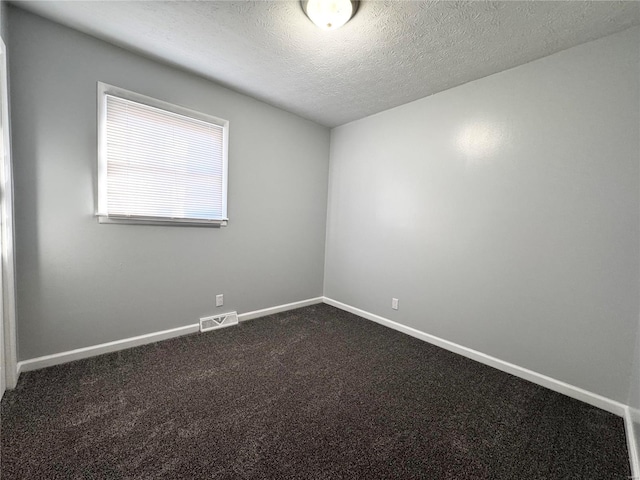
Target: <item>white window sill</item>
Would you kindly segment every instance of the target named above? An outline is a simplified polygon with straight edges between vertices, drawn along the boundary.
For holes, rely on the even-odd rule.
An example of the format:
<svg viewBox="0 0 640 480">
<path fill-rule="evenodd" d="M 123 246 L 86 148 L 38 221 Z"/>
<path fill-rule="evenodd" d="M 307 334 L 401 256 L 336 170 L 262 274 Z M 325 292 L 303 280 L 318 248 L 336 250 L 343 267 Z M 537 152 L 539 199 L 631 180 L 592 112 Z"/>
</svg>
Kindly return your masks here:
<svg viewBox="0 0 640 480">
<path fill-rule="evenodd" d="M 101 215 L 97 215 L 99 223 L 104 224 L 124 224 L 147 225 L 181 226 L 213 227 L 216 228 L 227 226 L 228 219 L 218 220 L 206 220 L 196 219 L 174 218 L 142 217 L 111 216 Z"/>
</svg>

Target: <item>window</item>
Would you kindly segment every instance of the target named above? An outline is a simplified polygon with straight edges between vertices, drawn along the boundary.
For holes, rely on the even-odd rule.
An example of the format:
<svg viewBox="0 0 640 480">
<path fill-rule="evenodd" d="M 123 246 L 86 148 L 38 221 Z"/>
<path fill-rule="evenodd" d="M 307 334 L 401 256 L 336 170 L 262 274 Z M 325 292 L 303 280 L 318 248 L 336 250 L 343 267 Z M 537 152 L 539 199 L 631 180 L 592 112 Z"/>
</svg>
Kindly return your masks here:
<svg viewBox="0 0 640 480">
<path fill-rule="evenodd" d="M 220 119 L 99 82 L 98 92 L 98 215 L 101 223 L 167 224 L 171 223 L 221 226 L 227 223 L 227 162 L 228 122 Z"/>
</svg>

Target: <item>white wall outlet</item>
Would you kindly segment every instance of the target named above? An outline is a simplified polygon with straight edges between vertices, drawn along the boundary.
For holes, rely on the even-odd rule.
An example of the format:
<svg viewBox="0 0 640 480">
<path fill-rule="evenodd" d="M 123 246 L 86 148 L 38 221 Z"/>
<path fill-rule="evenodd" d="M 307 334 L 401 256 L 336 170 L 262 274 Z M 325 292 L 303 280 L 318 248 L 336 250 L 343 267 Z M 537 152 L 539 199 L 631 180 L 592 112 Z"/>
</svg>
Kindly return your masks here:
<svg viewBox="0 0 640 480">
<path fill-rule="evenodd" d="M 397 310 L 398 310 L 399 306 L 399 300 L 396 298 L 392 298 L 392 303 L 391 305 L 392 309 Z"/>
<path fill-rule="evenodd" d="M 216 295 L 216 307 L 224 306 L 223 305 L 224 303 L 223 294 L 218 294 L 220 295 Z"/>
</svg>

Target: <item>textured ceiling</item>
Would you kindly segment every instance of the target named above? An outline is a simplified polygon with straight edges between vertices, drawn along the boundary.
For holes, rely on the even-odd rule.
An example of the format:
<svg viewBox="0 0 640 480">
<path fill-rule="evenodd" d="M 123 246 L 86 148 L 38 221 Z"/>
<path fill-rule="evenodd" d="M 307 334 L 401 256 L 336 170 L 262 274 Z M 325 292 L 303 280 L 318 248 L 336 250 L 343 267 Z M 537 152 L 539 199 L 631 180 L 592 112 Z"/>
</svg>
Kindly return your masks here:
<svg viewBox="0 0 640 480">
<path fill-rule="evenodd" d="M 636 1 L 623 2 L 545 1 L 378 1 L 364 0 L 352 21 L 336 31 L 321 31 L 305 17 L 298 1 L 46 1 L 12 2 L 18 6 L 126 48 L 192 71 L 224 85 L 327 126 L 336 126 L 533 60 L 590 40 L 640 24 L 640 3 Z"/>
</svg>

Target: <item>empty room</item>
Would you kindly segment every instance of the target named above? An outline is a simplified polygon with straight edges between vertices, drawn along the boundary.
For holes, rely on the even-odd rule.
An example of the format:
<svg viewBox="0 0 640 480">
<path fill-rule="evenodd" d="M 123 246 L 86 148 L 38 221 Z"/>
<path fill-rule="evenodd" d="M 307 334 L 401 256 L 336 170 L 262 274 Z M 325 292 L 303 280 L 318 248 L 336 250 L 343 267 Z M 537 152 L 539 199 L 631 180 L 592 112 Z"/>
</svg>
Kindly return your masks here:
<svg viewBox="0 0 640 480">
<path fill-rule="evenodd" d="M 204 1 L 0 1 L 0 396 L 0 478 L 5 479 L 257 479 L 606 480 L 640 479 L 640 1 L 378 1 L 374 0 Z"/>
</svg>

